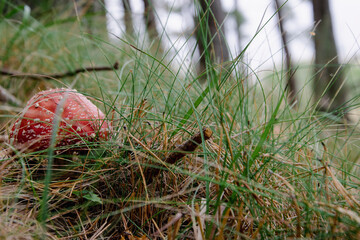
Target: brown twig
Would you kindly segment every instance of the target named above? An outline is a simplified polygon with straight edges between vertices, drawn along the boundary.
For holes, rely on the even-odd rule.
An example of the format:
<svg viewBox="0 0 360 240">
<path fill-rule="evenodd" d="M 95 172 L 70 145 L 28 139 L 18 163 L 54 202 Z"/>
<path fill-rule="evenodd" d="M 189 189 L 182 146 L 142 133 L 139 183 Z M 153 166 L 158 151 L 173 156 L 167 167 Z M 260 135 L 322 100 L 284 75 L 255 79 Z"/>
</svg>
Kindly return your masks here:
<svg viewBox="0 0 360 240">
<path fill-rule="evenodd" d="M 212 135 L 212 131 L 208 128 L 204 127 L 202 131 L 197 133 L 191 137 L 192 138 L 188 140 L 179 146 L 168 155 L 163 161 L 164 162 L 168 164 L 173 164 L 175 163 L 182 158 L 187 154 L 193 152 L 202 142 L 202 134 L 203 136 L 205 141 L 209 139 Z M 148 184 L 152 182 L 154 178 L 158 176 L 160 172 L 160 168 L 148 168 L 145 175 L 147 179 Z"/>
<path fill-rule="evenodd" d="M 14 77 L 25 77 L 36 80 L 49 78 L 49 79 L 69 77 L 79 74 L 79 73 L 97 71 L 107 71 L 118 70 L 119 68 L 119 62 L 114 62 L 116 63 L 112 66 L 91 67 L 88 67 L 76 69 L 74 71 L 70 71 L 62 73 L 48 74 L 39 74 L 25 73 L 16 71 L 12 71 L 5 69 L 0 69 L 0 75 L 2 75 Z"/>
<path fill-rule="evenodd" d="M 8 91 L 4 88 L 0 86 L 0 101 L 3 102 L 9 103 L 14 105 L 17 106 L 21 106 L 22 104 L 23 103 Z"/>
</svg>

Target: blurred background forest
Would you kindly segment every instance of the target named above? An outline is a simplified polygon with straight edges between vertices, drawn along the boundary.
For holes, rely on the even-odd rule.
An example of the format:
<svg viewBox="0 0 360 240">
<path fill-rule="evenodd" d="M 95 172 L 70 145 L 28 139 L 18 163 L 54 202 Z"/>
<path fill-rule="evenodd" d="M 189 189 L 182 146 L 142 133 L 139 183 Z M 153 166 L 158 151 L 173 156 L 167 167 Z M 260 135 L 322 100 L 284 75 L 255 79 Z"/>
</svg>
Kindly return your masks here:
<svg viewBox="0 0 360 240">
<path fill-rule="evenodd" d="M 10 5 L 25 9 L 23 19 L 28 17 L 41 18 L 46 22 L 62 21 L 71 18 L 78 18 L 87 33 L 94 36 L 106 33 L 111 41 L 115 43 L 123 38 L 129 43 L 141 48 L 151 47 L 151 53 L 156 57 L 163 57 L 176 68 L 180 68 L 182 72 L 191 71 L 203 83 L 210 78 L 207 67 L 207 61 L 221 65 L 241 57 L 242 64 L 237 66 L 246 70 L 251 85 L 257 77 L 266 78 L 273 70 L 287 72 L 286 83 L 290 103 L 296 105 L 306 94 L 304 101 L 315 101 L 318 110 L 342 113 L 349 119 L 351 109 L 347 109 L 347 102 L 351 100 L 358 91 L 355 75 L 358 71 L 358 43 L 357 39 L 360 33 L 354 21 L 356 12 L 346 10 L 357 6 L 354 1 L 345 3 L 340 7 L 335 1 L 317 1 L 301 0 L 285 1 L 277 0 L 252 2 L 248 7 L 244 1 L 192 1 L 188 0 L 176 1 L 162 0 L 152 1 L 148 0 L 64 1 L 43 0 L 45 1 L 2 1 L 2 12 L 9 17 L 13 12 Z M 9 66 L 6 54 L 2 61 L 2 67 L 16 69 L 16 66 Z M 257 73 L 256 78 L 248 71 L 247 66 Z M 6 95 L 4 88 L 2 99 L 14 98 Z M 200 22 L 206 22 L 207 29 L 202 29 Z M 357 113 L 353 110 L 352 119 L 357 120 Z M 311 78 L 312 83 L 304 82 L 305 78 Z M 307 89 L 304 94 L 303 89 Z"/>
</svg>

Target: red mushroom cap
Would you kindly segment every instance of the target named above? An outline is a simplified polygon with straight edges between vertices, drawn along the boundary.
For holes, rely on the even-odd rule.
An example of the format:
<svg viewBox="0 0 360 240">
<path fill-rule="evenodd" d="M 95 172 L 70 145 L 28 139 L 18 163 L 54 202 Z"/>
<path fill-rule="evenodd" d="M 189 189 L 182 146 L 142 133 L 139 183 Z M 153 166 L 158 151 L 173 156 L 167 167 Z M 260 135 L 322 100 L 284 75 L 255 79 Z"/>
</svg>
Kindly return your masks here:
<svg viewBox="0 0 360 240">
<path fill-rule="evenodd" d="M 61 117 L 59 121 L 59 125 L 56 138 L 56 146 L 63 146 L 70 145 L 84 141 L 106 140 L 110 132 L 110 124 L 106 119 L 104 113 L 100 110 L 83 95 L 72 89 L 68 89 L 62 88 L 43 91 L 38 93 L 30 99 L 22 112 L 11 128 L 11 131 L 9 135 L 10 143 L 18 149 L 39 150 L 45 149 L 49 147 L 54 126 L 56 113 Z"/>
</svg>

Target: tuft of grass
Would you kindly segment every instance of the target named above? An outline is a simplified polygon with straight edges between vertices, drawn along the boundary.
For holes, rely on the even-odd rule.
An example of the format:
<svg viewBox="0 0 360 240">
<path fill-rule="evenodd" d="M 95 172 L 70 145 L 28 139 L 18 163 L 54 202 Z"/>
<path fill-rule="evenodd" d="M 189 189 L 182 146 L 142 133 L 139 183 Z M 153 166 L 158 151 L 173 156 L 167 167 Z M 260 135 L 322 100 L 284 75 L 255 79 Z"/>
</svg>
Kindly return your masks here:
<svg viewBox="0 0 360 240">
<path fill-rule="evenodd" d="M 0 178 L 0 237 L 36 239 L 40 238 L 63 239 L 103 238 L 118 239 L 282 239 L 286 238 L 341 239 L 358 239 L 360 235 L 359 176 L 359 131 L 357 123 L 343 124 L 333 115 L 316 113 L 308 98 L 302 98 L 299 109 L 290 108 L 284 96 L 284 73 L 276 71 L 265 79 L 255 72 L 239 70 L 240 59 L 227 65 L 228 73 L 220 66 L 212 66 L 207 86 L 199 85 L 191 70 L 192 66 L 185 71 L 172 65 L 176 58 L 165 51 L 163 59 L 140 37 L 131 43 L 121 36 L 116 40 L 109 40 L 105 31 L 95 35 L 87 33 L 85 28 L 77 18 L 69 17 L 48 22 L 30 18 L 26 22 L 15 20 L 14 16 L 6 16 L 0 23 L 0 41 L 6 48 L 0 49 L 1 65 L 19 71 L 37 73 L 61 72 L 89 65 L 112 65 L 116 60 L 120 62 L 120 71 L 84 73 L 71 78 L 33 81 L 26 78 L 1 77 L 0 83 L 24 101 L 28 100 L 34 92 L 50 87 L 71 87 L 88 96 L 106 113 L 113 126 L 112 138 L 108 141 L 54 149 L 49 155 L 47 151 L 29 153 L 16 150 L 8 154 L 10 147 L 6 140 L 1 143 Z M 213 137 L 176 163 L 168 164 L 161 161 L 205 125 L 213 131 Z M 1 111 L 2 136 L 9 132 L 10 118 L 15 119 L 17 112 L 15 108 Z M 161 169 L 161 174 L 151 183 L 146 183 L 146 171 L 153 168 Z M 358 96 L 354 95 L 348 108 L 358 108 Z M 24 9 L 13 7 L 17 14 L 24 14 Z M 311 81 L 305 74 L 304 87 Z M 48 168 L 50 160 L 53 167 Z"/>
</svg>

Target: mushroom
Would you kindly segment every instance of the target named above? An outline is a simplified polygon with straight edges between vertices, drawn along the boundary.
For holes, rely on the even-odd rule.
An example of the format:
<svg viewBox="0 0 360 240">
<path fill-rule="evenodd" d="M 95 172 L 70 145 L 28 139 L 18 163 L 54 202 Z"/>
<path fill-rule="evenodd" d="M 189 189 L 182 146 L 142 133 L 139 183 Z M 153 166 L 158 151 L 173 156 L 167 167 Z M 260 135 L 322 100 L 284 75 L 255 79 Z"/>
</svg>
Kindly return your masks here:
<svg viewBox="0 0 360 240">
<path fill-rule="evenodd" d="M 107 140 L 109 136 L 111 124 L 105 118 L 104 113 L 100 110 L 83 95 L 72 89 L 61 88 L 43 91 L 38 93 L 29 100 L 24 110 L 20 113 L 20 117 L 14 122 L 9 135 L 10 142 L 15 148 L 30 151 L 43 150 L 49 148 L 54 128 L 57 129 L 56 142 L 56 147 L 62 146 L 66 146 L 88 141 Z M 58 125 L 58 128 L 54 127 Z"/>
</svg>

